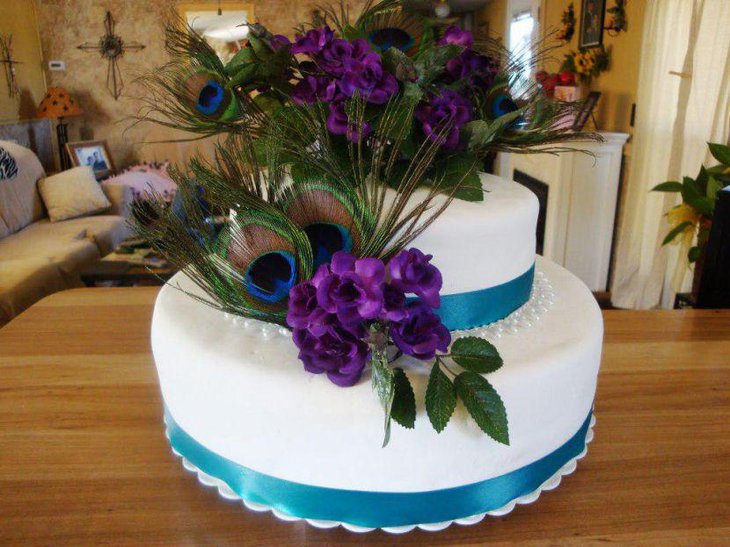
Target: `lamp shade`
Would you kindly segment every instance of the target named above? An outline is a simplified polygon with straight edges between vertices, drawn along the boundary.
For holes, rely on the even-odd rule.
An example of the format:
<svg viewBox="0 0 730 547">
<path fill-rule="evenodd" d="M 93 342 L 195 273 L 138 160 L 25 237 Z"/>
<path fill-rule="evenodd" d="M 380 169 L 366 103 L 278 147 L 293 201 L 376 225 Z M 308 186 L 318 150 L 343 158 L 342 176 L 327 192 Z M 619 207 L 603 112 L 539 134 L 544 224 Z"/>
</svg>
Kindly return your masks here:
<svg viewBox="0 0 730 547">
<path fill-rule="evenodd" d="M 62 118 L 79 115 L 83 112 L 75 100 L 71 97 L 66 89 L 61 87 L 49 87 L 47 92 L 40 104 L 37 111 L 37 116 L 41 118 Z"/>
</svg>

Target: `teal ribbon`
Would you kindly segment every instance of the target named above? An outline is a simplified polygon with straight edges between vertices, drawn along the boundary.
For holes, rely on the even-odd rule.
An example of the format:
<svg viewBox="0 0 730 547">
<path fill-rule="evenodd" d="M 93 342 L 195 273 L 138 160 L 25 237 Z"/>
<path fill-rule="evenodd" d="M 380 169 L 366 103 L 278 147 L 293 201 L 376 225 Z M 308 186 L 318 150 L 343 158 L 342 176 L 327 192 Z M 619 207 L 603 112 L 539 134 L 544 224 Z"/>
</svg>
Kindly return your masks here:
<svg viewBox="0 0 730 547">
<path fill-rule="evenodd" d="M 534 279 L 535 265 L 533 264 L 527 271 L 515 278 L 503 284 L 484 289 L 462 293 L 446 295 L 441 295 L 441 305 L 435 312 L 450 331 L 469 329 L 486 325 L 504 318 L 523 305 L 529 300 Z"/>
<path fill-rule="evenodd" d="M 166 409 L 167 430 L 172 447 L 200 470 L 224 482 L 239 496 L 248 501 L 266 505 L 295 517 L 342 522 L 374 528 L 441 522 L 462 518 L 498 509 L 517 498 L 535 491 L 564 465 L 583 451 L 591 418 L 591 412 L 578 431 L 564 444 L 549 454 L 532 463 L 514 471 L 491 479 L 453 488 L 411 493 L 377 492 L 328 488 L 297 483 L 267 475 L 238 464 L 207 449 L 179 427 Z"/>
</svg>

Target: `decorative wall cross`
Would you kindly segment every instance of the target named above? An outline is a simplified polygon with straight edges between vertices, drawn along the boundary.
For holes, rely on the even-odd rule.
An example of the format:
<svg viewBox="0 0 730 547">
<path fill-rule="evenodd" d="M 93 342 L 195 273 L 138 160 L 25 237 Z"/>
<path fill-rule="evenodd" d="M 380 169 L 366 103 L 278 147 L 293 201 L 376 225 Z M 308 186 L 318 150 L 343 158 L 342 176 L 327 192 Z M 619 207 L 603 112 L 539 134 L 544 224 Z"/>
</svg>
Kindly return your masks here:
<svg viewBox="0 0 730 547">
<path fill-rule="evenodd" d="M 78 49 L 89 51 L 97 51 L 104 59 L 108 60 L 107 79 L 107 87 L 116 101 L 118 99 L 124 86 L 121 72 L 118 66 L 118 59 L 123 56 L 126 51 L 140 51 L 147 46 L 137 42 L 133 42 L 125 43 L 121 37 L 115 34 L 115 22 L 110 11 L 107 11 L 105 19 L 105 33 L 97 43 L 86 42 L 78 46 Z"/>
<path fill-rule="evenodd" d="M 12 35 L 5 36 L 0 36 L 0 63 L 3 64 L 7 80 L 8 92 L 10 98 L 16 97 L 21 93 L 17 82 L 15 65 L 21 63 L 13 59 L 12 54 Z"/>
</svg>

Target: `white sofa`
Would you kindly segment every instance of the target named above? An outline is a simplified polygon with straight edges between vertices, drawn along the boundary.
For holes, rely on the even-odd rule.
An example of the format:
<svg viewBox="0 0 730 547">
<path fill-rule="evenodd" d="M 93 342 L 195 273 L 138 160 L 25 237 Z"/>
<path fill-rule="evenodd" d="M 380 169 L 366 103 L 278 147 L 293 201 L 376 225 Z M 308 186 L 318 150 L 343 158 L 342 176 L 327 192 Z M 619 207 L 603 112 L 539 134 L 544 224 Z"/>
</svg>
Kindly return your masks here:
<svg viewBox="0 0 730 547">
<path fill-rule="evenodd" d="M 0 146 L 12 154 L 18 167 L 18 174 L 8 179 L 0 179 L 0 327 L 40 299 L 54 292 L 81 285 L 78 272 L 81 267 L 109 253 L 131 233 L 127 221 L 132 194 L 129 186 L 109 184 L 101 186 L 113 206 L 101 214 L 51 222 L 46 213 L 37 188 L 38 182 L 45 174 L 39 160 L 31 150 L 10 142 L 0 141 Z"/>
</svg>

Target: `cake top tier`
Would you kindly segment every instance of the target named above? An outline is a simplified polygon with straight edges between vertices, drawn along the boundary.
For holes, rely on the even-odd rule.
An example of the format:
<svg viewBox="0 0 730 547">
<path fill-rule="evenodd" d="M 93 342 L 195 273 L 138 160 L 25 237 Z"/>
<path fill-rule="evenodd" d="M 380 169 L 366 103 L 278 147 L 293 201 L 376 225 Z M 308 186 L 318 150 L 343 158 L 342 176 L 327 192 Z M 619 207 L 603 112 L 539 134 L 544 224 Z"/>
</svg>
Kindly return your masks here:
<svg viewBox="0 0 730 547">
<path fill-rule="evenodd" d="M 413 241 L 412 245 L 433 256 L 433 264 L 439 268 L 443 277 L 442 295 L 470 292 L 502 285 L 527 272 L 534 265 L 536 244 L 536 227 L 539 205 L 535 194 L 518 183 L 492 175 L 482 174 L 480 178 L 485 190 L 485 198 L 482 202 L 454 201 L 426 231 Z"/>
</svg>

